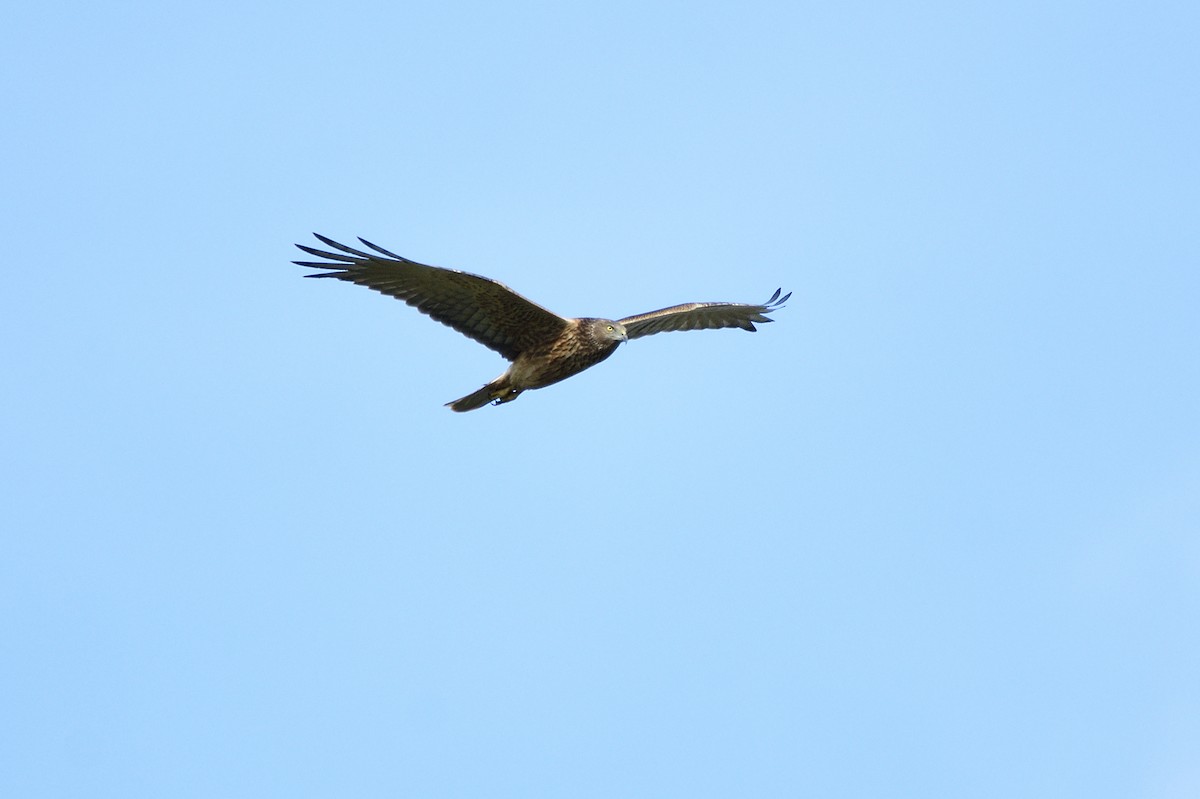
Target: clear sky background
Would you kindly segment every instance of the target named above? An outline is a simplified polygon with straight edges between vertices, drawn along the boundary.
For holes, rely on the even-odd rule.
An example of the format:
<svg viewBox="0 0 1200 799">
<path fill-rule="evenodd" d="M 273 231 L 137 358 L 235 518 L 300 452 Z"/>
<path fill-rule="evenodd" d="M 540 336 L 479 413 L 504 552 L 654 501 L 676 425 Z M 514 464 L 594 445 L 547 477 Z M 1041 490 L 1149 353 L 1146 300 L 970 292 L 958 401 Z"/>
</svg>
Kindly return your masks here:
<svg viewBox="0 0 1200 799">
<path fill-rule="evenodd" d="M 1200 21 L 1195 3 L 86 3 L 49 1 L 9 7 L 0 61 L 3 95 L 0 488 L 0 795 L 8 797 L 1124 797 L 1190 799 L 1200 795 Z M 763 301 L 778 285 L 795 295 L 762 330 L 671 334 L 631 342 L 601 366 L 503 407 L 456 415 L 442 406 L 503 371 L 500 357 L 397 302 L 349 284 L 302 280 L 293 245 L 316 231 L 348 241 L 359 234 L 417 260 L 491 275 L 563 315 L 623 316 L 689 300 Z"/>
</svg>

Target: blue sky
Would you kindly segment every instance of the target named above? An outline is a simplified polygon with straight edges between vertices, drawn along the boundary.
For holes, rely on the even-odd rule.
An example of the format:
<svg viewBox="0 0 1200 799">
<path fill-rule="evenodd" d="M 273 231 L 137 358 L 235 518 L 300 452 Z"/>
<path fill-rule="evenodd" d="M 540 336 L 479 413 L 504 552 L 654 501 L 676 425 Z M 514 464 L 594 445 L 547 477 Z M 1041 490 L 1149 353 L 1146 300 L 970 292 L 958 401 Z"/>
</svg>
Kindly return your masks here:
<svg viewBox="0 0 1200 799">
<path fill-rule="evenodd" d="M 0 794 L 17 797 L 512 796 L 1185 797 L 1200 795 L 1200 243 L 1199 13 L 1189 3 L 708 3 L 168 4 L 46 2 L 9 9 L 3 54 L 5 290 L 1 296 L 5 414 L 0 422 L 0 684 Z M 794 297 L 763 330 L 672 334 L 632 342 L 599 367 L 506 406 L 460 415 L 441 407 L 503 371 L 498 356 L 396 302 L 348 284 L 302 280 L 292 245 L 316 231 L 345 240 L 360 235 L 417 260 L 490 275 L 561 314 L 618 317 L 690 300 L 762 301 L 779 285 Z"/>
</svg>

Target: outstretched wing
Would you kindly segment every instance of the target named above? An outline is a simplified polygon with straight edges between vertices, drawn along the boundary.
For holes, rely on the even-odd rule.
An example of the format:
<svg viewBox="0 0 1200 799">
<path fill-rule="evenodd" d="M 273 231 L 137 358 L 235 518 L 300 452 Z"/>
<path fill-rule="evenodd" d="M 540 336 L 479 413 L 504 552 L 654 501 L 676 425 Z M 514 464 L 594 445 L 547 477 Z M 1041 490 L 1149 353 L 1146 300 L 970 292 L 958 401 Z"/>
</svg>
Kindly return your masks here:
<svg viewBox="0 0 1200 799">
<path fill-rule="evenodd" d="M 769 312 L 777 310 L 790 298 L 791 293 L 780 297 L 781 289 L 777 289 L 770 299 L 762 305 L 754 305 L 730 303 L 688 303 L 625 318 L 619 320 L 626 330 L 629 340 L 662 332 L 727 328 L 734 327 L 752 332 L 756 330 L 754 323 L 764 323 L 773 321 L 764 315 Z"/>
<path fill-rule="evenodd" d="M 567 320 L 526 299 L 501 283 L 478 275 L 421 264 L 391 253 L 361 238 L 361 242 L 379 255 L 357 250 L 314 233 L 319 240 L 338 252 L 329 252 L 297 244 L 302 251 L 328 261 L 294 261 L 297 265 L 330 270 L 305 276 L 316 278 L 334 278 L 361 285 L 402 300 L 424 313 L 497 352 L 510 361 L 515 360 L 524 350 L 556 339 L 569 326 Z"/>
</svg>

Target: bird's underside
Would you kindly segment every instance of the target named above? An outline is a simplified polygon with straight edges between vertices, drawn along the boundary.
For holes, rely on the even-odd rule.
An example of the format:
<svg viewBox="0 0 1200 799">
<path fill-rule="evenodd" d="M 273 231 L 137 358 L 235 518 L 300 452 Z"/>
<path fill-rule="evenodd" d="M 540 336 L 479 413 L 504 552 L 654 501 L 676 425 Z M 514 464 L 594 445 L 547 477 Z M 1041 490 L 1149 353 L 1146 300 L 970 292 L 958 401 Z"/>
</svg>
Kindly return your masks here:
<svg viewBox="0 0 1200 799">
<path fill-rule="evenodd" d="M 729 328 L 756 331 L 755 324 L 773 321 L 764 314 L 780 309 L 790 296 L 778 289 L 764 304 L 710 303 L 688 303 L 615 320 L 561 317 L 521 296 L 503 284 L 479 275 L 417 263 L 359 239 L 371 252 L 355 249 L 314 233 L 332 252 L 297 244 L 299 249 L 323 261 L 294 261 L 298 265 L 326 270 L 306 277 L 333 278 L 358 284 L 394 297 L 493 350 L 512 363 L 505 373 L 476 391 L 448 404 L 455 412 L 473 410 L 489 403 L 496 405 L 514 401 L 523 391 L 545 387 L 585 370 L 610 356 L 621 342 L 661 332 Z"/>
</svg>

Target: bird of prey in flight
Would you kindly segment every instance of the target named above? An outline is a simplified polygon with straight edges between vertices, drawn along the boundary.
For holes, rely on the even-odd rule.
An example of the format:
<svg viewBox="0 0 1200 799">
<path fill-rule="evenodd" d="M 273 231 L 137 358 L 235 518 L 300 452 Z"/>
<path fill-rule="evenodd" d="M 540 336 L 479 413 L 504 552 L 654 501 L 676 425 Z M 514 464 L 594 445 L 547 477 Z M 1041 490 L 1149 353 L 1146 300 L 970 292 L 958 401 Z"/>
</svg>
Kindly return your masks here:
<svg viewBox="0 0 1200 799">
<path fill-rule="evenodd" d="M 447 404 L 454 411 L 462 412 L 513 401 L 524 391 L 541 388 L 563 380 L 608 358 L 621 342 L 663 332 L 734 327 L 753 332 L 754 324 L 773 321 L 764 314 L 780 309 L 792 294 L 781 295 L 780 288 L 763 304 L 713 303 L 688 303 L 618 319 L 560 317 L 492 279 L 460 271 L 421 264 L 402 257 L 360 238 L 363 245 L 374 252 L 364 252 L 314 233 L 332 252 L 297 244 L 301 250 L 323 261 L 294 261 L 298 265 L 326 270 L 305 277 L 333 278 L 361 285 L 402 300 L 425 314 L 499 353 L 512 364 L 504 373 L 480 389 Z"/>
</svg>

